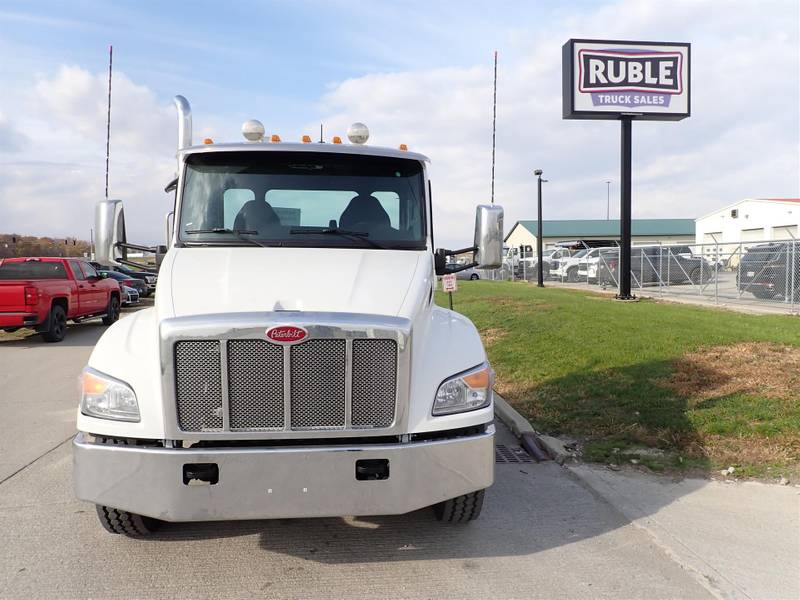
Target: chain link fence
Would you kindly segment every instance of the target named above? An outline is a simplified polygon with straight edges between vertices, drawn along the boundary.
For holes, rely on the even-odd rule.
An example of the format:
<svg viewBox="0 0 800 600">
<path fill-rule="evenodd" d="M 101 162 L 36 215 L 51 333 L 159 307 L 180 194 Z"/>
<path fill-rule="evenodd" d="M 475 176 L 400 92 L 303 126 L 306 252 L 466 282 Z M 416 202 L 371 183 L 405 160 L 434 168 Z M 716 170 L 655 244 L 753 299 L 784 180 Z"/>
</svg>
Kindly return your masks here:
<svg viewBox="0 0 800 600">
<path fill-rule="evenodd" d="M 750 305 L 756 307 L 771 307 L 789 312 L 800 311 L 800 241 L 794 240 L 725 243 L 632 246 L 631 255 L 631 287 L 640 295 L 670 297 L 701 303 Z M 591 247 L 584 243 L 578 247 L 546 249 L 543 254 L 543 274 L 546 281 L 593 289 L 617 289 L 619 285 L 619 247 Z M 540 265 L 535 253 L 517 248 L 515 252 L 509 250 L 501 269 L 477 271 L 482 279 L 536 282 Z"/>
</svg>

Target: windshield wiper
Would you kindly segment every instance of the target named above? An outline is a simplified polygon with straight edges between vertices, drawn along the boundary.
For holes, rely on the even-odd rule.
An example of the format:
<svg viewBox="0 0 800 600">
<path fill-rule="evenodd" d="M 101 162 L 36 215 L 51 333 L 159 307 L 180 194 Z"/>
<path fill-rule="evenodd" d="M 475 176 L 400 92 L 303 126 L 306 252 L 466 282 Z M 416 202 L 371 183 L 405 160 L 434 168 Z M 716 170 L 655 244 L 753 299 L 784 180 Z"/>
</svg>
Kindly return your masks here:
<svg viewBox="0 0 800 600">
<path fill-rule="evenodd" d="M 378 249 L 387 249 L 387 247 L 369 239 L 369 233 L 342 229 L 337 227 L 308 227 L 306 228 L 298 228 L 292 229 L 288 232 L 293 235 L 300 234 L 311 234 L 334 235 L 352 239 L 361 240 Z"/>
<path fill-rule="evenodd" d="M 263 247 L 270 247 L 252 238 L 245 237 L 245 235 L 257 235 L 259 231 L 253 230 L 234 229 L 219 227 L 213 228 L 188 230 L 184 230 L 184 233 L 189 234 L 231 234 L 239 239 L 252 245 Z"/>
</svg>

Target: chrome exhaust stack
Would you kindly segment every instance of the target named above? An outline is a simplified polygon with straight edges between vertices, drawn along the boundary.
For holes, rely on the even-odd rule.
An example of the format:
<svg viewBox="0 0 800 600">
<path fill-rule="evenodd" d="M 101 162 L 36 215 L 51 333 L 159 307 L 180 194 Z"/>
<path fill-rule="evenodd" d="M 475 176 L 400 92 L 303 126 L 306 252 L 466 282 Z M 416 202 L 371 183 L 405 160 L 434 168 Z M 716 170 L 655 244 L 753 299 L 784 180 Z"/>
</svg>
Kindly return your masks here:
<svg viewBox="0 0 800 600">
<path fill-rule="evenodd" d="M 192 121 L 191 108 L 186 98 L 180 95 L 175 95 L 174 101 L 178 114 L 178 151 L 192 146 Z"/>
</svg>

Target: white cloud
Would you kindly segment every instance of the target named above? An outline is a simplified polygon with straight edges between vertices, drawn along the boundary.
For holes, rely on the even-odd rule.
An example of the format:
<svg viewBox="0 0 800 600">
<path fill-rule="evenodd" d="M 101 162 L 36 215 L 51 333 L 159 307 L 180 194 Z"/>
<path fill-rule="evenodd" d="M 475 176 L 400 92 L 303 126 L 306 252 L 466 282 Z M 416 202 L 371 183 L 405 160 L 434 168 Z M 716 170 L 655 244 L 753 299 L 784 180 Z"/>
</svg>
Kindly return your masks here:
<svg viewBox="0 0 800 600">
<path fill-rule="evenodd" d="M 29 143 L 29 139 L 12 124 L 4 114 L 0 113 L 0 153 L 19 152 Z"/>
<path fill-rule="evenodd" d="M 517 219 L 535 217 L 534 168 L 543 168 L 550 181 L 545 188 L 545 218 L 604 218 L 607 179 L 613 180 L 612 195 L 619 192 L 619 125 L 613 122 L 565 121 L 561 118 L 561 45 L 570 37 L 602 37 L 622 39 L 660 39 L 692 42 L 693 74 L 692 117 L 679 123 L 635 123 L 634 128 L 634 217 L 694 217 L 745 196 L 800 196 L 800 120 L 800 49 L 797 2 L 746 3 L 678 1 L 667 4 L 642 0 L 551 11 L 546 22 L 523 18 L 495 42 L 500 50 L 497 147 L 496 199 L 506 207 L 507 228 Z M 371 127 L 373 144 L 392 146 L 402 143 L 431 157 L 437 244 L 455 246 L 468 243 L 475 204 L 489 201 L 491 161 L 491 55 L 475 57 L 473 67 L 426 68 L 413 51 L 406 62 L 420 65 L 402 72 L 375 73 L 333 84 L 316 105 L 329 135 L 343 135 L 349 123 L 361 119 Z M 107 72 L 64 65 L 32 82 L 9 86 L 0 106 L 0 231 L 88 237 L 94 203 L 104 195 Z M 176 125 L 173 106 L 153 89 L 117 70 L 114 74 L 110 193 L 125 200 L 130 239 L 152 244 L 162 239 L 162 215 L 171 209 L 169 197 L 161 191 L 173 174 Z M 196 138 L 224 131 L 236 135 L 236 125 L 211 114 L 196 118 Z M 480 23 L 459 23 L 442 38 L 456 45 L 458 35 L 479 36 Z M 259 90 L 231 89 L 229 97 L 260 103 Z M 276 116 L 268 126 L 284 134 L 293 116 L 283 120 Z M 242 106 L 218 106 L 217 115 L 242 113 Z M 311 115 L 301 133 L 317 130 L 319 119 Z"/>
<path fill-rule="evenodd" d="M 738 4 L 732 11 L 728 2 L 677 2 L 621 2 L 557 22 L 531 44 L 523 29 L 513 31 L 516 44 L 501 51 L 498 100 L 496 199 L 506 207 L 507 228 L 517 219 L 535 217 L 535 186 L 532 170 L 539 166 L 551 180 L 545 188 L 545 218 L 604 218 L 606 206 L 606 179 L 613 180 L 612 194 L 619 194 L 619 125 L 613 122 L 565 121 L 561 118 L 561 44 L 570 37 L 605 37 L 613 39 L 661 39 L 692 42 L 693 80 L 692 117 L 680 123 L 635 123 L 634 128 L 634 217 L 693 218 L 744 196 L 800 196 L 799 128 L 797 107 L 800 102 L 798 11 L 796 3 Z M 491 67 L 488 56 L 483 65 L 471 68 L 418 70 L 399 73 L 375 74 L 339 83 L 321 101 L 329 129 L 343 130 L 355 119 L 370 124 L 376 144 L 396 145 L 400 141 L 431 156 L 437 233 L 442 243 L 456 245 L 468 242 L 473 205 L 489 199 L 491 146 Z M 612 216 L 619 211 L 612 195 Z"/>
<path fill-rule="evenodd" d="M 19 127 L 24 127 L 27 144 L 3 155 L 0 167 L 0 221 L 3 230 L 46 235 L 75 236 L 88 240 L 95 202 L 105 196 L 105 162 L 107 73 L 93 74 L 77 66 L 62 66 L 54 76 L 40 78 L 26 96 L 24 106 L 17 107 Z M 159 241 L 162 236 L 161 215 L 171 210 L 171 202 L 162 189 L 175 172 L 174 149 L 177 138 L 174 111 L 169 105 L 159 103 L 151 89 L 133 82 L 123 72 L 115 72 L 113 84 L 111 149 L 109 196 L 125 199 L 130 238 L 148 243 Z M 4 123 L 0 119 L 0 133 Z"/>
</svg>

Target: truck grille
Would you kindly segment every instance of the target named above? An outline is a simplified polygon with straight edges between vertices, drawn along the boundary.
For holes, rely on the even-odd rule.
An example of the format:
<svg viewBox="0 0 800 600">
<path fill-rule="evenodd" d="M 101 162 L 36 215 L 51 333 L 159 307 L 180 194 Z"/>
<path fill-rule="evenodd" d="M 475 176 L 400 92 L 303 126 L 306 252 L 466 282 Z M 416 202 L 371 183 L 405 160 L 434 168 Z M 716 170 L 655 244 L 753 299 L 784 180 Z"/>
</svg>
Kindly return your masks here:
<svg viewBox="0 0 800 600">
<path fill-rule="evenodd" d="M 188 431 L 219 430 L 223 424 L 222 391 L 219 343 L 215 341 L 178 342 L 175 349 L 176 371 L 178 418 L 180 428 Z"/>
<path fill-rule="evenodd" d="M 391 426 L 395 417 L 397 386 L 397 343 L 390 339 L 313 339 L 287 347 L 256 339 L 220 341 L 180 341 L 175 344 L 176 396 L 178 422 L 181 430 L 192 432 L 314 430 L 327 430 L 385 428 Z M 222 369 L 222 344 L 227 344 L 227 369 Z M 227 399 L 225 395 L 224 379 L 227 379 Z M 351 358 L 348 382 L 348 354 Z M 224 416 L 227 401 L 227 423 Z"/>
<path fill-rule="evenodd" d="M 228 396 L 230 429 L 236 431 L 267 429 L 282 429 L 284 425 L 284 399 L 283 348 L 262 340 L 233 340 L 228 342 Z"/>
<path fill-rule="evenodd" d="M 346 344 L 345 340 L 312 340 L 290 347 L 291 363 L 291 429 L 343 428 L 345 424 L 345 390 Z"/>
</svg>

